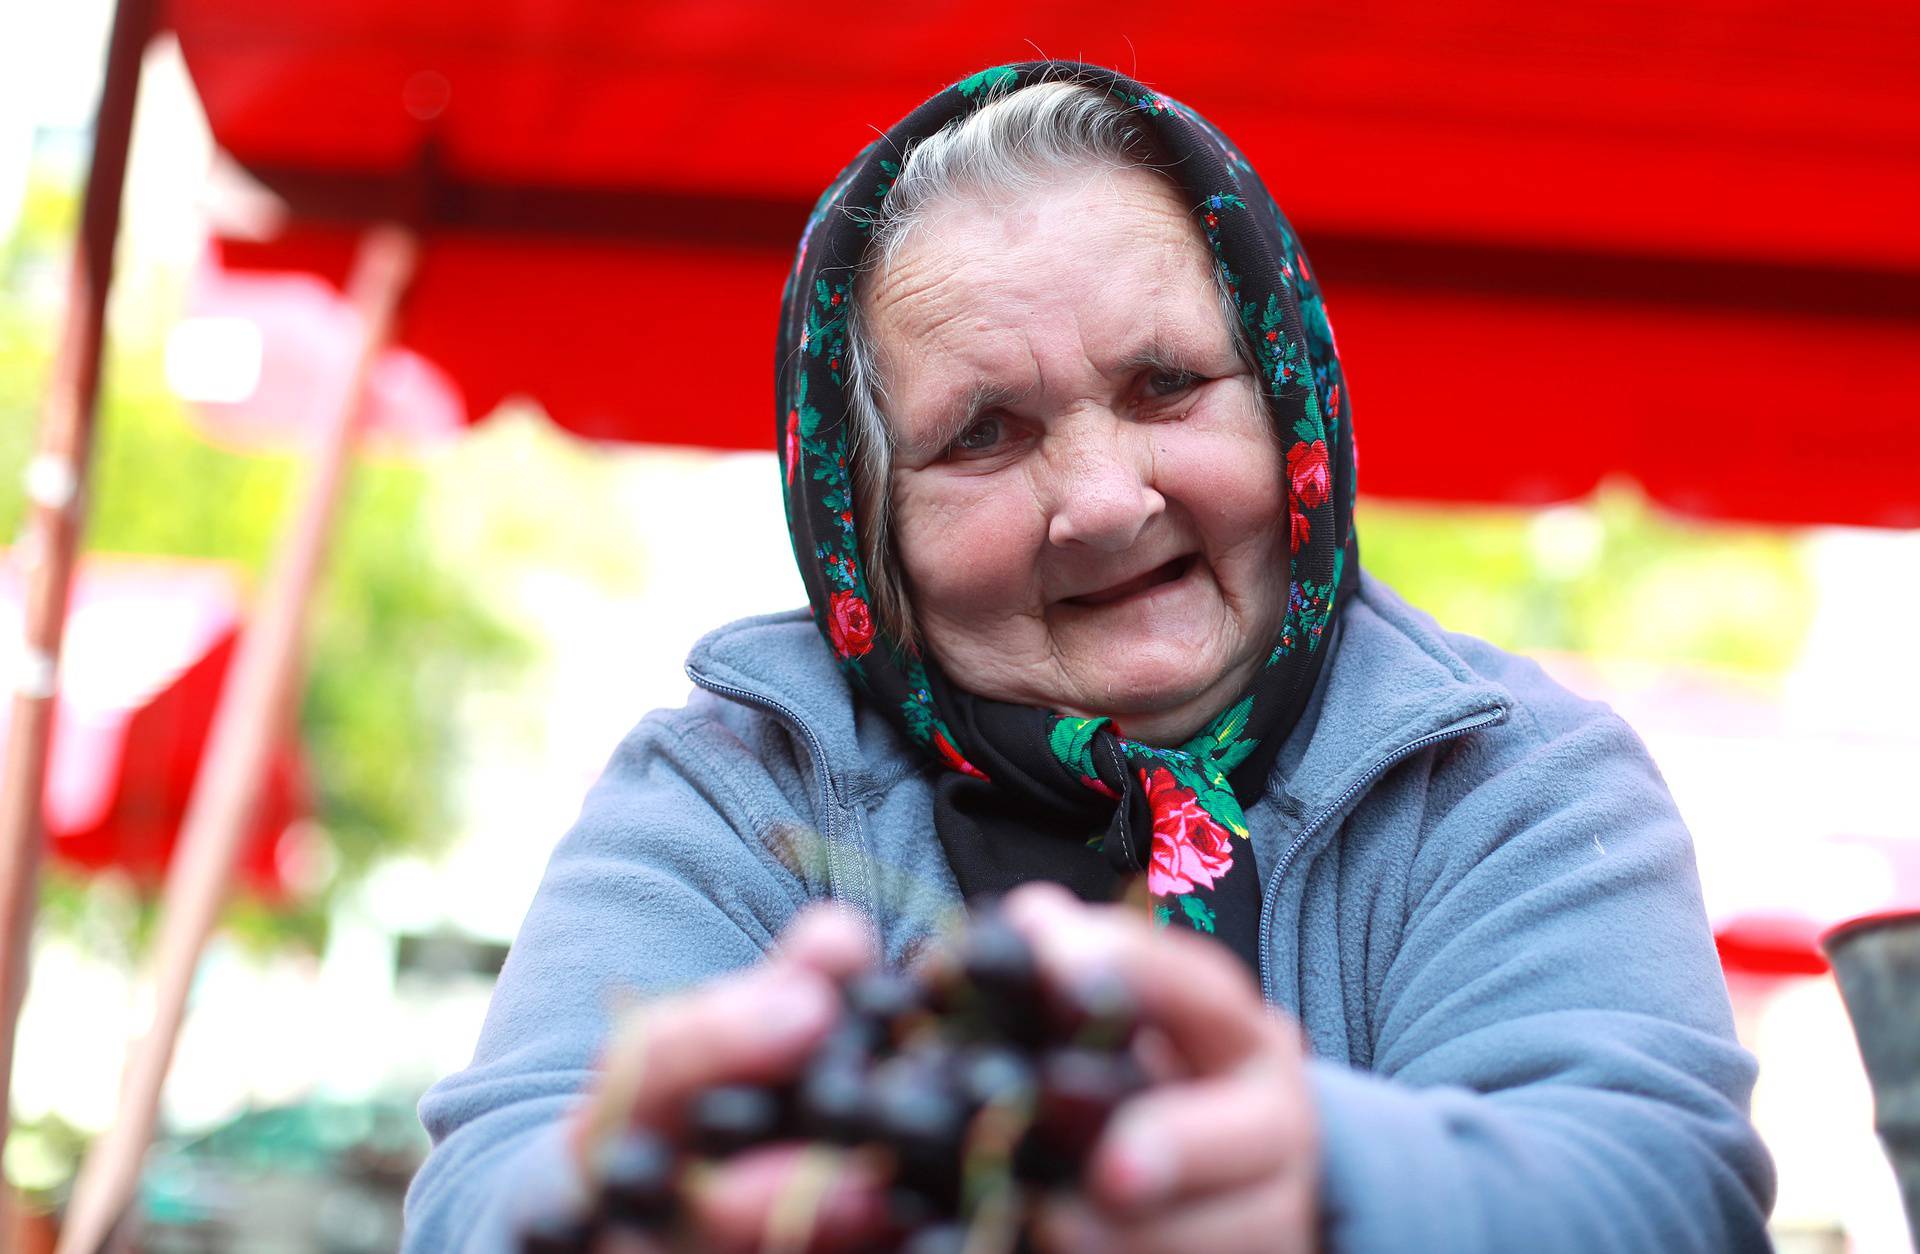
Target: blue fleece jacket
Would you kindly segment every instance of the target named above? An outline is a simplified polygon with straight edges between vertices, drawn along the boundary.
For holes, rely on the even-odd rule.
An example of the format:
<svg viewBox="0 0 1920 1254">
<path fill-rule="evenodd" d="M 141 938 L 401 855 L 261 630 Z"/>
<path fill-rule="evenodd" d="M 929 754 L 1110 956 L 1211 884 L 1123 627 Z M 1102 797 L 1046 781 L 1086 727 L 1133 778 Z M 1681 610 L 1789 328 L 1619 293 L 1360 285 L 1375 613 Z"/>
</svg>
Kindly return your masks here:
<svg viewBox="0 0 1920 1254">
<path fill-rule="evenodd" d="M 1638 737 L 1605 706 L 1572 696 L 1528 661 L 1440 629 L 1375 580 L 1361 579 L 1308 710 L 1279 756 L 1266 795 L 1247 811 L 1263 890 L 1261 979 L 1267 1001 L 1300 1020 L 1313 1044 L 1310 1078 L 1322 1130 L 1324 1227 L 1330 1251 L 1706 1251 L 1765 1249 L 1772 1167 L 1745 1114 L 1755 1065 L 1735 1041 L 1685 827 Z M 651 713 L 625 738 L 554 857 L 504 968 L 471 1066 L 432 1088 L 420 1109 L 435 1146 L 407 1196 L 407 1250 L 509 1250 L 515 1217 L 578 1189 L 559 1143 L 561 1119 L 591 1082 L 597 1054 L 622 997 L 676 989 L 759 960 L 791 916 L 811 899 L 834 896 L 868 915 L 888 961 L 905 962 L 957 906 L 957 890 L 932 827 L 931 769 L 882 717 L 857 703 L 804 611 L 737 622 L 704 638 L 687 663 L 698 689 L 683 709 Z"/>
</svg>

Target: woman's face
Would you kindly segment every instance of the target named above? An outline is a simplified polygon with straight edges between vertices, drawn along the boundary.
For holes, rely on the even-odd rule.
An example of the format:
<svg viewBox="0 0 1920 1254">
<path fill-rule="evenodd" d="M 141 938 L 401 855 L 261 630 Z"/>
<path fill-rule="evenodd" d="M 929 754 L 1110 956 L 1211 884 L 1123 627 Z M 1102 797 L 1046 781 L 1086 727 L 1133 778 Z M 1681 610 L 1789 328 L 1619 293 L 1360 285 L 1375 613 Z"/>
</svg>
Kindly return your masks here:
<svg viewBox="0 0 1920 1254">
<path fill-rule="evenodd" d="M 1172 744 L 1192 734 L 1249 683 L 1276 638 L 1287 601 L 1285 505 L 1281 456 L 1253 376 L 1239 357 L 1210 273 L 1211 255 L 1171 185 L 1150 171 L 1089 172 L 1003 204 L 955 199 L 911 234 L 865 298 L 897 447 L 891 483 L 897 549 L 922 637 L 955 683 L 980 696 L 1086 715 L 1112 715 L 1128 736 Z"/>
</svg>

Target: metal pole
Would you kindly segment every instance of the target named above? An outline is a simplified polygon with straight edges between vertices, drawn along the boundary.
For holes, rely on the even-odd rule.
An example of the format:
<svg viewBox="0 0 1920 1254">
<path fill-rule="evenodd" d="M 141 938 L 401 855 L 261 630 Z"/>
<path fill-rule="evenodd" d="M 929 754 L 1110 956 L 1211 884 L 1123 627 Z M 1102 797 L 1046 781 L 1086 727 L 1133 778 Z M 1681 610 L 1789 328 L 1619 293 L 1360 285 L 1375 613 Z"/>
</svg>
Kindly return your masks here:
<svg viewBox="0 0 1920 1254">
<path fill-rule="evenodd" d="M 134 1195 L 199 957 L 214 927 L 263 789 L 268 753 L 292 714 L 299 689 L 301 630 L 340 498 L 372 366 L 391 339 L 395 312 L 413 273 L 417 247 L 411 231 L 377 226 L 364 236 L 348 291 L 362 315 L 365 335 L 347 398 L 317 447 L 298 515 L 292 520 L 226 681 L 167 879 L 153 958 L 155 1004 L 151 1026 L 130 1050 L 115 1122 L 92 1146 L 74 1188 L 58 1248 L 59 1254 L 96 1254 L 111 1235 Z"/>
<path fill-rule="evenodd" d="M 155 0 L 119 0 L 113 24 L 63 328 L 42 415 L 37 447 L 26 474 L 28 514 L 17 549 L 25 571 L 23 634 L 18 647 L 4 769 L 0 779 L 0 1147 L 6 1140 L 15 1028 L 25 993 L 44 823 L 43 800 L 63 630 L 75 556 L 85 517 L 86 487 L 97 415 L 105 320 L 142 57 L 155 23 Z"/>
</svg>

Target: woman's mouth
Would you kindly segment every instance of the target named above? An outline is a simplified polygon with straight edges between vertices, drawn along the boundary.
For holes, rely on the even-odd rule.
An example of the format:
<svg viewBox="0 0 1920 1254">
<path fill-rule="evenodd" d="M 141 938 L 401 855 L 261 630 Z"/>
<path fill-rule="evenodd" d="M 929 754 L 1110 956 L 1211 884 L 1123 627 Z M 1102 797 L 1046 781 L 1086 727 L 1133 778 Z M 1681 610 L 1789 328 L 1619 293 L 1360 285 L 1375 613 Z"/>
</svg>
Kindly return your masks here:
<svg viewBox="0 0 1920 1254">
<path fill-rule="evenodd" d="M 1067 604 L 1085 607 L 1103 607 L 1123 601 L 1180 579 L 1192 568 L 1196 560 L 1195 554 L 1188 554 L 1174 559 L 1138 576 L 1096 591 L 1064 599 Z"/>
</svg>

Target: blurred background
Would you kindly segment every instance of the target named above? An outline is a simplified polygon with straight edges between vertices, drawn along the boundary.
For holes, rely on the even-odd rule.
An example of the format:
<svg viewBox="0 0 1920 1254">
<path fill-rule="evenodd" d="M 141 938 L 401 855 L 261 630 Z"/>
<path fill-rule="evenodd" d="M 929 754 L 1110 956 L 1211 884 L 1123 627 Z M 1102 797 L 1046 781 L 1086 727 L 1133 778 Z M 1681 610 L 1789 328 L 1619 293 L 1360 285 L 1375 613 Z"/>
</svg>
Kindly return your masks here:
<svg viewBox="0 0 1920 1254">
<path fill-rule="evenodd" d="M 1276 4 L 1259 14 L 1130 4 L 940 4 L 845 25 L 772 3 L 130 0 L 138 76 L 95 441 L 41 816 L 45 835 L 3 1159 L 17 1248 L 49 1245 L 87 1146 L 113 1122 L 123 1058 L 153 1017 L 162 886 L 227 678 L 336 414 L 360 407 L 287 717 L 268 721 L 231 896 L 197 966 L 134 1205 L 141 1249 L 378 1251 L 398 1241 L 399 1197 L 425 1146 L 411 1104 L 469 1055 L 492 980 L 551 850 L 616 741 L 648 708 L 684 699 L 687 647 L 728 618 L 803 603 L 782 524 L 766 371 L 780 281 L 812 198 L 873 132 L 965 72 L 1042 53 L 1112 63 L 1202 110 L 1238 141 L 1305 237 L 1339 334 L 1362 444 L 1361 530 L 1367 567 L 1448 626 L 1536 656 L 1571 687 L 1615 704 L 1647 739 L 1689 822 L 1743 1037 L 1763 1061 L 1755 1114 L 1781 1170 L 1775 1229 L 1782 1249 L 1892 1251 L 1909 1247 L 1855 1044 L 1815 940 L 1833 922 L 1920 902 L 1920 649 L 1920 10 L 1891 3 Z M 12 660 L 36 562 L 32 511 L 50 490 L 34 441 L 56 366 L 116 7 L 107 0 L 0 4 L 0 539 L 0 639 Z M 368 241 L 400 227 L 384 319 Z"/>
</svg>

